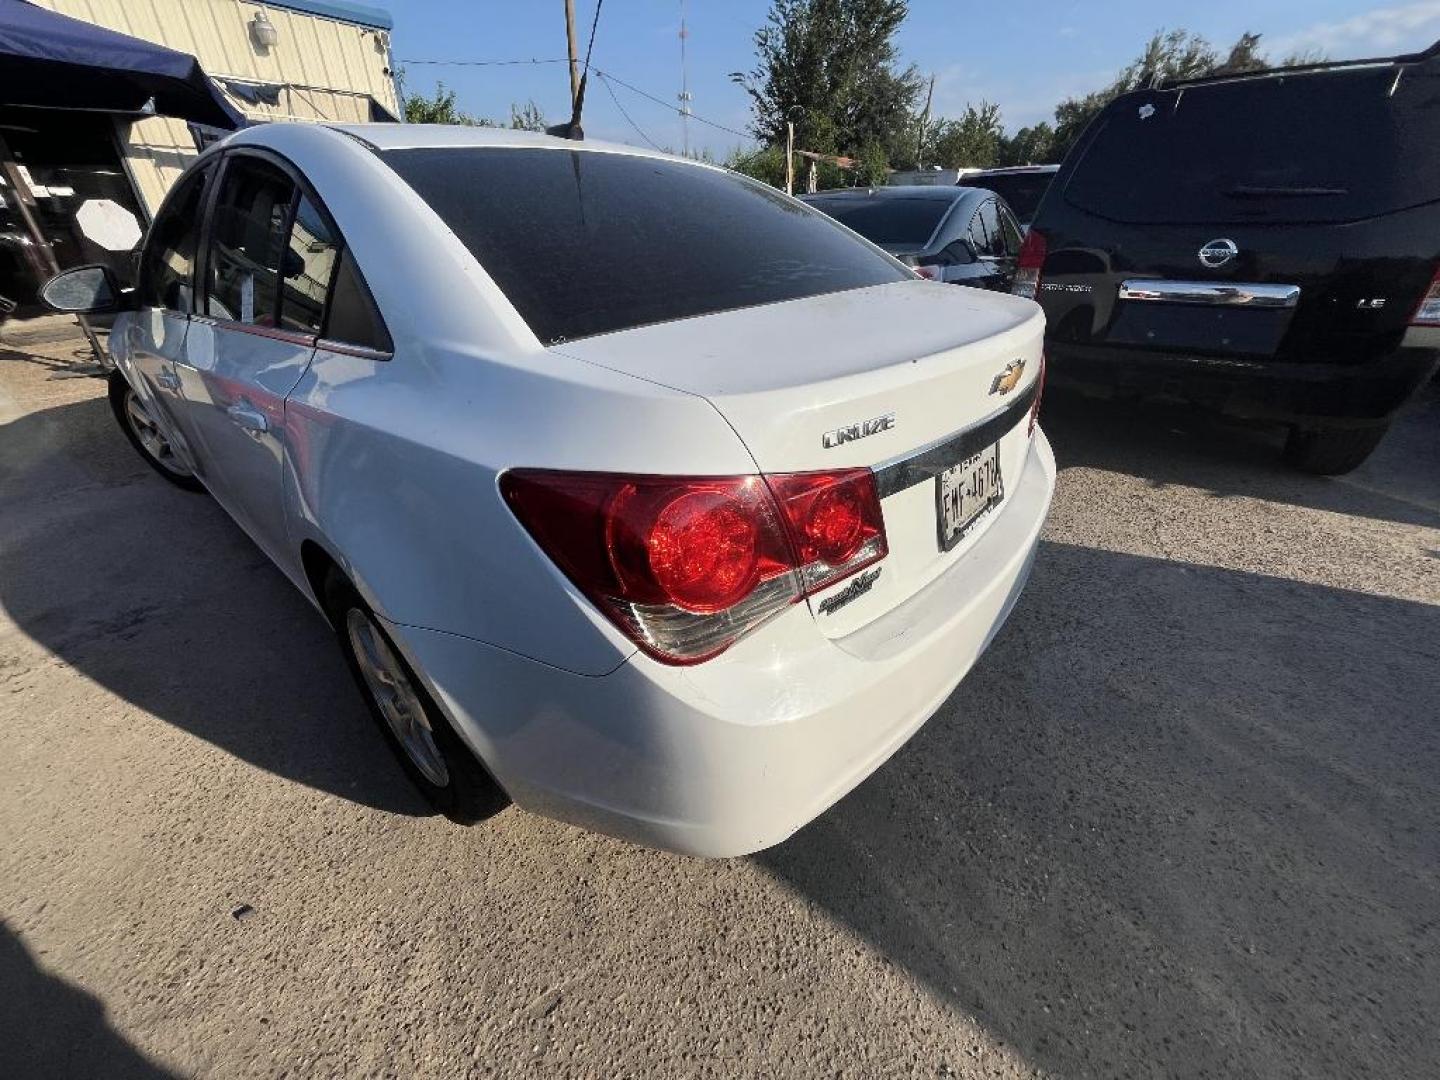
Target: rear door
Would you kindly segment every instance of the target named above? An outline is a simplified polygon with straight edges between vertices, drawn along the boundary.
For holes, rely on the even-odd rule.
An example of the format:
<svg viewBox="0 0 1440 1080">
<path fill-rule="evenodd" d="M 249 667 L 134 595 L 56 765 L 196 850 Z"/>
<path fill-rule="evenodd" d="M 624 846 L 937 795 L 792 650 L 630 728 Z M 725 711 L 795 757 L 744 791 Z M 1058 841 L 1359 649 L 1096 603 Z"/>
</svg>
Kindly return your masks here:
<svg viewBox="0 0 1440 1080">
<path fill-rule="evenodd" d="M 1056 338 L 1125 348 L 1268 359 L 1348 359 L 1392 347 L 1430 278 L 1439 246 L 1434 209 L 1440 192 L 1440 84 L 1431 65 L 1384 65 L 1242 79 L 1127 95 L 1105 110 L 1070 156 L 1036 225 L 1049 243 L 1040 296 Z"/>
<path fill-rule="evenodd" d="M 283 506 L 284 402 L 313 356 L 339 248 L 338 237 L 312 197 L 301 191 L 294 176 L 279 162 L 258 154 L 233 152 L 227 156 L 212 206 L 203 264 L 203 314 L 194 318 L 177 371 L 181 387 L 183 425 L 205 464 L 207 485 L 247 532 L 283 566 L 289 559 Z"/>
</svg>

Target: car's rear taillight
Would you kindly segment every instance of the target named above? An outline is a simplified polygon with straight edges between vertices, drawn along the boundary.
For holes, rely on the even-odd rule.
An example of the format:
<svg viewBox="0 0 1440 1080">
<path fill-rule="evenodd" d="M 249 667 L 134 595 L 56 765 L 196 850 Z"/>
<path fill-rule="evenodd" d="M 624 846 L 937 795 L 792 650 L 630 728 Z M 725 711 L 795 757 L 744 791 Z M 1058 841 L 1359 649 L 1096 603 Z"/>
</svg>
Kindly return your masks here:
<svg viewBox="0 0 1440 1080">
<path fill-rule="evenodd" d="M 1011 288 L 1012 294 L 1034 300 L 1038 298 L 1042 272 L 1048 252 L 1048 246 L 1045 235 L 1033 227 L 1026 236 L 1018 258 Z"/>
<path fill-rule="evenodd" d="M 504 472 L 499 485 L 508 505 L 546 554 L 596 606 L 647 653 L 669 664 L 691 664 L 713 657 L 789 605 L 884 557 L 887 551 L 878 497 L 870 470 L 732 477 L 667 477 L 521 469 Z"/>
<path fill-rule="evenodd" d="M 1035 394 L 1030 410 L 1028 423 L 1027 434 L 1033 436 L 1038 420 L 1044 390 L 1047 371 L 1047 356 L 1042 352 Z"/>
<path fill-rule="evenodd" d="M 1438 268 L 1426 293 L 1417 307 L 1411 319 L 1411 324 L 1419 326 L 1440 326 L 1440 268 Z"/>
</svg>

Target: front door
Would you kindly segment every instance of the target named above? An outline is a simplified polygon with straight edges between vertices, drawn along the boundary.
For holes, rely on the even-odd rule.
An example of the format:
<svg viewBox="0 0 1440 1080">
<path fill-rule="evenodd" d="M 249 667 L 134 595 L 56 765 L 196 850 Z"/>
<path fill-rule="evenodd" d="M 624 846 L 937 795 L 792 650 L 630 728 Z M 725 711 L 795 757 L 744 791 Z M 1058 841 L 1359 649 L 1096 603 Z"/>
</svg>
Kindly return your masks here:
<svg viewBox="0 0 1440 1080">
<path fill-rule="evenodd" d="M 124 352 L 128 357 L 132 386 L 154 419 L 166 432 L 171 451 L 204 480 L 202 464 L 191 451 L 177 420 L 179 382 L 174 363 L 182 357 L 196 290 L 195 268 L 206 185 L 215 168 L 207 164 L 184 176 L 175 186 L 157 214 L 141 260 L 136 309 L 117 320 L 116 333 L 124 335 Z"/>
<path fill-rule="evenodd" d="M 228 154 L 214 201 L 202 273 L 201 314 L 194 317 L 176 370 L 182 399 L 182 425 L 205 463 L 207 487 L 258 544 L 286 569 L 297 560 L 288 543 L 283 507 L 284 403 L 313 356 L 325 294 L 337 255 L 336 240 L 288 174 L 277 164 L 249 153 Z"/>
</svg>

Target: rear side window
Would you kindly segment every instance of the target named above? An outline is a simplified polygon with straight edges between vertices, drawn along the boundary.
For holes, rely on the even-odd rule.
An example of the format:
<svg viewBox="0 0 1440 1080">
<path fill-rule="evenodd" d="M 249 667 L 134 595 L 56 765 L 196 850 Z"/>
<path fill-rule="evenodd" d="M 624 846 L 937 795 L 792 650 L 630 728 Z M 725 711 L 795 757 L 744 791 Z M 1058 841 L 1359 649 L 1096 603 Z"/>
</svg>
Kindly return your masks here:
<svg viewBox="0 0 1440 1080">
<path fill-rule="evenodd" d="M 1421 68 L 1404 73 L 1396 86 L 1397 68 L 1384 67 L 1257 79 L 1130 95 L 1117 101 L 1101 118 L 1094 140 L 1076 166 L 1063 195 L 1073 205 L 1109 219 L 1136 224 L 1319 223 L 1347 221 L 1384 214 L 1440 199 L 1440 79 Z"/>
<path fill-rule="evenodd" d="M 351 254 L 347 248 L 341 254 L 332 292 L 323 337 L 329 341 L 352 345 L 387 353 L 393 350 L 392 342 L 367 288 L 361 278 Z"/>
<path fill-rule="evenodd" d="M 318 335 L 322 328 L 325 302 L 340 251 L 339 238 L 329 223 L 310 199 L 302 195 L 298 201 L 282 266 L 282 291 L 280 324 L 282 328 L 310 335 Z"/>
<path fill-rule="evenodd" d="M 864 198 L 849 196 L 811 199 L 809 203 L 877 245 L 897 250 L 916 250 L 925 247 L 953 203 L 945 200 L 884 197 Z"/>
<path fill-rule="evenodd" d="M 386 150 L 380 155 L 436 212 L 490 274 L 542 342 L 554 343 L 643 325 L 908 279 L 909 274 L 820 216 L 760 184 L 715 169 L 616 153 L 562 149 L 465 147 Z"/>
</svg>

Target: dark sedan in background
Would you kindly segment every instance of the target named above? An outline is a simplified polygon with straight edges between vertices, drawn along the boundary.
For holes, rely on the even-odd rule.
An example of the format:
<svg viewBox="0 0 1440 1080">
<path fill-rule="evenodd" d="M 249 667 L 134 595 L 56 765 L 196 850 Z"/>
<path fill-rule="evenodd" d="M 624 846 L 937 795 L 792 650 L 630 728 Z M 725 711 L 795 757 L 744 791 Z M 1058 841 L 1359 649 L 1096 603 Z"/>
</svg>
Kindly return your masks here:
<svg viewBox="0 0 1440 1080">
<path fill-rule="evenodd" d="M 980 188 L 916 186 L 837 190 L 802 196 L 803 200 L 915 268 L 921 276 L 945 282 L 996 290 L 1009 290 L 1022 242 L 1022 230 L 1008 206 L 994 192 Z"/>
</svg>

